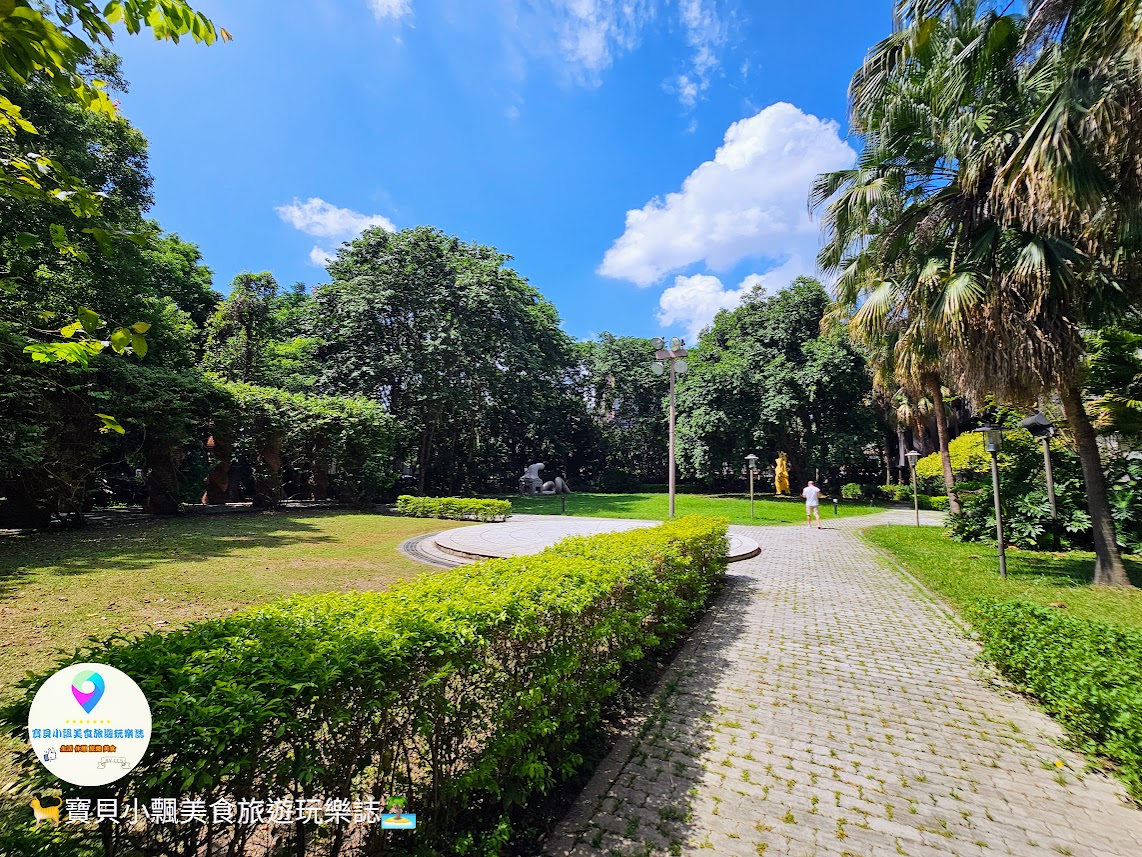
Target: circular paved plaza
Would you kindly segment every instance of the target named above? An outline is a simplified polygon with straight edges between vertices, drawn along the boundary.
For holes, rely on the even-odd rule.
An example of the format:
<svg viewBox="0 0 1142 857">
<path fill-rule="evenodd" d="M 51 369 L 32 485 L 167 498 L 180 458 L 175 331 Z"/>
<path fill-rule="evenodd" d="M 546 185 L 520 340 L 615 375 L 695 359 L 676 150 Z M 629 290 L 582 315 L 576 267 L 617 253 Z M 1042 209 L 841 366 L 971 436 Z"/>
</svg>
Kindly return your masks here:
<svg viewBox="0 0 1142 857">
<path fill-rule="evenodd" d="M 434 535 L 435 547 L 448 554 L 467 559 L 499 558 L 537 553 L 569 536 L 592 535 L 655 526 L 661 522 L 639 520 L 513 515 L 506 522 L 467 527 L 447 531 Z M 728 538 L 729 562 L 735 562 L 756 556 L 760 549 L 756 541 L 746 536 L 731 534 Z"/>
</svg>

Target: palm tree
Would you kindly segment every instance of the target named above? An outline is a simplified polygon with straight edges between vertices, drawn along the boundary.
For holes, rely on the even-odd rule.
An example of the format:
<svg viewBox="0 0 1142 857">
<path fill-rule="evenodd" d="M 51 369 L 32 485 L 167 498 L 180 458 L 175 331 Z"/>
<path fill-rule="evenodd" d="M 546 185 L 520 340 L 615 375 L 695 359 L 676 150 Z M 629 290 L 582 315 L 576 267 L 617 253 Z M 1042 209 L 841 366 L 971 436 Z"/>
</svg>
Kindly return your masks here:
<svg viewBox="0 0 1142 857">
<path fill-rule="evenodd" d="M 1067 68 L 1065 45 L 1056 40 L 1042 45 L 1021 15 L 1000 14 L 973 0 L 915 0 L 900 4 L 901 28 L 877 46 L 854 77 L 850 92 L 854 129 L 865 137 L 866 148 L 856 169 L 821 177 L 811 202 L 816 207 L 828 203 L 822 265 L 839 273 L 839 290 L 850 289 L 866 314 L 905 320 L 941 345 L 960 387 L 978 400 L 991 393 L 1010 403 L 1030 402 L 1049 389 L 1058 393 L 1082 459 L 1096 547 L 1095 582 L 1129 586 L 1117 546 L 1097 444 L 1082 399 L 1084 360 L 1083 330 L 1125 294 L 1136 301 L 1138 279 L 1111 239 L 1114 233 L 1132 242 L 1128 227 L 1142 218 L 1112 193 L 1084 218 L 1058 214 L 1063 207 L 1044 188 L 1093 204 L 1093 194 L 1078 180 L 1066 185 L 1056 169 L 1048 179 L 1035 172 L 1051 162 L 1035 138 Z M 1012 203 L 1017 188 L 1043 206 Z M 1082 179 L 1083 157 L 1067 159 Z M 1037 38 L 1041 45 L 1037 53 L 1027 53 Z"/>
<path fill-rule="evenodd" d="M 949 446 L 951 438 L 947 416 L 938 339 L 923 332 L 922 316 L 918 313 L 898 313 L 891 322 L 887 315 L 877 310 L 877 302 L 866 301 L 858 306 L 859 295 L 850 281 L 847 288 L 836 290 L 837 299 L 828 323 L 835 323 L 839 319 L 846 323 L 854 340 L 863 347 L 872 369 L 874 387 L 891 395 L 897 426 L 910 426 L 915 439 L 924 437 L 924 419 L 932 415 L 937 429 L 937 444 L 950 511 L 955 514 L 961 510 L 952 469 Z"/>
</svg>

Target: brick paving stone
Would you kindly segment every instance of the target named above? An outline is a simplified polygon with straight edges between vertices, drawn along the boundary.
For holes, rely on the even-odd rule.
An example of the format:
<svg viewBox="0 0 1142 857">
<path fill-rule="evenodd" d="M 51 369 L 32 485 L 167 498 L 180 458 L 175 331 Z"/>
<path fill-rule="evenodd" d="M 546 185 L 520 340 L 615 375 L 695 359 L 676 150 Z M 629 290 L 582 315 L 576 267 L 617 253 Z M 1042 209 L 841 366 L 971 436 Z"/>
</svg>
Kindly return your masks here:
<svg viewBox="0 0 1142 857">
<path fill-rule="evenodd" d="M 963 627 L 855 535 L 863 526 L 913 521 L 911 512 L 890 512 L 862 518 L 825 519 L 826 527 L 733 527 L 762 546 L 760 557 L 730 566 L 726 587 L 669 668 L 646 710 L 642 733 L 620 740 L 546 844 L 543 854 L 570 857 L 697 855 L 764 857 L 884 857 L 890 855 L 1000 857 L 1139 857 L 1142 853 L 1142 812 L 1128 802 L 1120 783 L 1087 770 L 1083 758 L 1062 746 L 1059 726 L 1009 689 L 977 661 L 978 649 Z M 937 524 L 939 517 L 925 512 L 922 521 Z"/>
</svg>

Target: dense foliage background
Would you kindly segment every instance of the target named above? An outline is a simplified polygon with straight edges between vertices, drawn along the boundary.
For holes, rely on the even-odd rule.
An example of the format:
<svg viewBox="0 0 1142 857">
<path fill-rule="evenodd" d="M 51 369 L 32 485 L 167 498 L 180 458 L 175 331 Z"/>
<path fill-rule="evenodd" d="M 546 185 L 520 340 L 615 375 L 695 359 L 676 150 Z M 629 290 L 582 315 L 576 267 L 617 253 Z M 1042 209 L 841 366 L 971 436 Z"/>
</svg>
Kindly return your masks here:
<svg viewBox="0 0 1142 857">
<path fill-rule="evenodd" d="M 145 138 L 114 110 L 96 110 L 45 72 L 0 68 L 0 86 L 19 103 L 21 121 L 4 124 L 6 151 L 37 147 L 57 175 L 95 195 L 90 206 L 61 205 L 59 195 L 0 192 L 0 397 L 8 415 L 0 436 L 0 518 L 14 524 L 77 520 L 98 503 L 133 503 L 157 513 L 176 513 L 184 503 L 250 500 L 267 507 L 292 498 L 367 503 L 407 493 L 454 496 L 515 490 L 522 469 L 538 460 L 576 486 L 621 492 L 667 481 L 666 381 L 650 373 L 651 340 L 603 334 L 579 343 L 564 334 L 557 311 L 501 251 L 425 226 L 394 232 L 374 228 L 338 250 L 325 283 L 284 285 L 256 267 L 235 277 L 224 297 L 196 247 L 147 218 L 152 196 Z M 989 530 L 986 462 L 956 467 L 948 446 L 983 416 L 1003 415 L 964 362 L 973 350 L 952 337 L 935 311 L 975 312 L 992 312 L 984 286 L 1007 277 L 997 256 L 953 276 L 946 250 L 960 226 L 940 200 L 908 196 L 941 161 L 991 130 L 955 123 L 964 106 L 1000 94 L 998 63 L 1021 63 L 1025 24 L 962 2 L 928 10 L 946 16 L 921 43 L 909 13 L 854 80 L 853 121 L 867 148 L 859 168 L 823 177 L 816 201 L 827 205 L 823 267 L 838 277 L 832 296 L 815 280 L 801 278 L 773 296 L 754 290 L 736 309 L 720 312 L 691 351 L 677 390 L 680 476 L 700 489 L 741 490 L 747 453 L 761 458 L 760 490 L 768 490 L 777 453 L 788 454 L 794 493 L 811 477 L 838 493 L 841 486 L 909 482 L 905 451 L 937 455 L 943 469 L 926 475 L 923 493 L 947 494 L 959 537 L 984 540 Z M 1068 341 L 1078 367 L 1055 373 L 1068 397 L 1079 380 L 1099 446 L 1084 433 L 1086 424 L 1058 394 L 1044 397 L 1059 428 L 1056 473 L 1065 540 L 1083 546 L 1106 530 L 1088 504 L 1105 493 L 1123 545 L 1139 543 L 1134 448 L 1142 428 L 1142 327 L 1132 304 L 1120 301 L 1110 313 L 1083 304 L 1082 343 Z M 1040 545 L 1045 537 L 1044 476 L 1032 446 L 1004 465 L 1013 540 Z M 115 55 L 93 50 L 76 59 L 75 73 L 126 90 Z M 951 74 L 950 56 L 960 40 L 989 33 L 997 39 L 995 53 L 972 58 L 964 81 Z M 1015 127 L 1037 111 L 1044 94 L 1007 79 L 1006 120 Z M 929 112 L 936 123 L 913 127 L 896 105 Z M 916 204 L 941 228 L 910 233 Z M 915 50 L 915 63 L 898 67 L 893 48 Z M 1131 271 L 1111 266 L 1110 274 L 1129 287 Z M 974 189 L 952 185 L 970 202 Z M 219 36 L 198 24 L 204 41 Z M 1091 472 L 1091 449 L 1103 465 Z"/>
</svg>

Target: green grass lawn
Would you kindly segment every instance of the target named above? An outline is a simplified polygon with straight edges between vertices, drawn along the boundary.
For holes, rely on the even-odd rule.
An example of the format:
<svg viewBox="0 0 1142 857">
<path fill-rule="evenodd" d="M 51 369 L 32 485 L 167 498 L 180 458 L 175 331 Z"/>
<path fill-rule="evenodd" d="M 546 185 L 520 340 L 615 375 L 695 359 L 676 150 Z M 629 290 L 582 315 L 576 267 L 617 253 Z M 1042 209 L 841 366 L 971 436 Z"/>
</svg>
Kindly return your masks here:
<svg viewBox="0 0 1142 857">
<path fill-rule="evenodd" d="M 407 538 L 457 525 L 452 522 L 341 512 L 289 512 L 175 518 L 119 527 L 43 533 L 0 539 L 0 670 L 12 678 L 51 664 L 58 649 L 72 650 L 88 637 L 171 628 L 290 594 L 346 590 L 385 589 L 400 578 L 410 578 L 431 568 L 399 554 L 396 546 Z M 12 693 L 10 681 L 0 691 L 0 700 Z"/>
<path fill-rule="evenodd" d="M 1083 618 L 1099 620 L 1142 630 L 1142 589 L 1124 590 L 1090 586 L 1094 562 L 1093 553 L 1079 551 L 1060 553 L 1014 550 L 1007 550 L 1008 579 L 1004 581 L 998 575 L 998 553 L 995 547 L 954 542 L 938 528 L 898 526 L 873 527 L 861 533 L 862 537 L 891 556 L 926 586 L 958 607 L 976 596 L 1021 599 L 1042 605 L 1065 604 L 1067 613 Z M 1134 586 L 1142 587 L 1142 557 L 1129 557 L 1126 562 Z"/>
<path fill-rule="evenodd" d="M 566 496 L 566 514 L 575 516 L 653 520 L 667 520 L 669 507 L 666 493 L 614 494 L 575 493 Z M 709 495 L 677 494 L 676 511 L 678 515 L 697 514 L 729 518 L 735 524 L 751 524 L 749 495 Z M 800 498 L 774 499 L 755 499 L 754 524 L 767 525 L 804 523 L 804 501 Z M 503 499 L 510 499 L 514 513 L 529 514 L 560 515 L 562 509 L 561 496 L 533 496 L 505 495 Z M 862 502 L 841 500 L 839 514 L 844 517 L 870 514 L 886 508 Z M 831 500 L 824 500 L 822 504 L 822 518 L 826 520 L 834 515 Z"/>
</svg>

